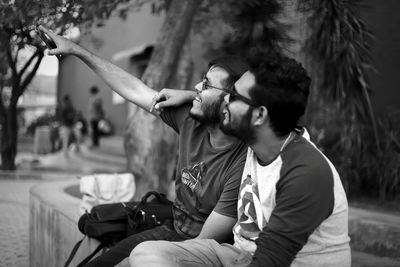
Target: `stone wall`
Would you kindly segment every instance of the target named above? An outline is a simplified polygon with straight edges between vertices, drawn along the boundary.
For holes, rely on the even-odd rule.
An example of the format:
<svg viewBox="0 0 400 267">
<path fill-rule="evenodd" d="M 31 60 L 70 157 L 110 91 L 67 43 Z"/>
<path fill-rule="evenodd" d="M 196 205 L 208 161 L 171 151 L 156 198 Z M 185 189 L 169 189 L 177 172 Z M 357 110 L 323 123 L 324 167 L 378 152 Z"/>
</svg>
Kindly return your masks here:
<svg viewBox="0 0 400 267">
<path fill-rule="evenodd" d="M 71 196 L 65 193 L 64 189 L 69 186 L 79 182 L 76 179 L 67 181 L 42 183 L 33 187 L 30 191 L 30 267 L 57 266 L 63 266 L 74 244 L 83 237 L 79 232 L 76 224 L 79 218 L 79 199 Z"/>
<path fill-rule="evenodd" d="M 51 182 L 41 183 L 32 188 L 30 192 L 30 267 L 57 266 L 63 266 L 73 247 L 83 236 L 79 231 L 77 227 L 77 222 L 79 218 L 79 205 L 80 199 L 71 195 L 66 193 L 65 189 L 70 187 L 79 183 L 76 179 L 65 181 Z M 356 208 L 349 208 L 349 234 L 351 238 L 351 249 L 381 257 L 385 257 L 393 259 L 400 259 L 400 216 L 396 214 L 390 214 Z M 87 255 L 97 247 L 98 243 L 95 239 L 90 239 L 84 241 L 74 260 L 70 266 L 75 266 Z M 126 262 L 120 266 L 128 266 Z"/>
</svg>

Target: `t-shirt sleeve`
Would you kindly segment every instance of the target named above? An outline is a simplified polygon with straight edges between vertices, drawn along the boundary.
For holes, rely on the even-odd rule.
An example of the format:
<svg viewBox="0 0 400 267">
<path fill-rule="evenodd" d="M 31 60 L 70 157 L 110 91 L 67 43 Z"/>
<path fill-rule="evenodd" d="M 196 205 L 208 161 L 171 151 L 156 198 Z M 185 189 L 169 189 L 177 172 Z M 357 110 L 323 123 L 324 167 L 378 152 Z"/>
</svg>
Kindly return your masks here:
<svg viewBox="0 0 400 267">
<path fill-rule="evenodd" d="M 189 115 L 189 111 L 191 107 L 191 105 L 185 105 L 175 108 L 168 108 L 163 111 L 160 115 L 160 118 L 168 125 L 172 128 L 178 133 L 180 132 L 180 129 L 184 121 Z"/>
<path fill-rule="evenodd" d="M 220 214 L 233 218 L 237 218 L 237 206 L 239 190 L 245 161 L 245 156 L 242 161 L 238 162 L 229 172 L 227 176 L 228 177 L 226 181 L 221 195 L 214 209 L 214 211 Z"/>
<path fill-rule="evenodd" d="M 302 166 L 292 173 L 277 183 L 276 205 L 267 224 L 256 241 L 257 247 L 250 266 L 289 266 L 315 229 L 332 213 L 334 203 L 333 182 L 333 177 L 317 168 L 311 171 L 306 171 L 307 167 Z M 315 177 L 310 177 L 309 173 L 315 174 Z"/>
</svg>

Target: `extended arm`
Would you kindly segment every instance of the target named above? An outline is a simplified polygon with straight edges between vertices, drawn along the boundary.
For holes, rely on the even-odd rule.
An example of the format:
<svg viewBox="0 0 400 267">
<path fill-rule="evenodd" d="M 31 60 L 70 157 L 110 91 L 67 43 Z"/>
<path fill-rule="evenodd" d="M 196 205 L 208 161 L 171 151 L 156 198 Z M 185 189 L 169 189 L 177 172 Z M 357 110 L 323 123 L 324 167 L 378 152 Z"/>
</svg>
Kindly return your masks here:
<svg viewBox="0 0 400 267">
<path fill-rule="evenodd" d="M 86 64 L 108 84 L 111 88 L 114 91 L 129 101 L 148 111 L 150 111 L 152 100 L 156 92 L 156 91 L 146 85 L 139 79 L 130 74 L 106 60 L 99 57 L 75 43 L 61 36 L 55 34 L 44 27 L 40 26 L 39 29 L 43 31 L 54 41 L 57 46 L 57 48 L 49 50 L 49 55 L 74 55 L 81 59 Z"/>
</svg>

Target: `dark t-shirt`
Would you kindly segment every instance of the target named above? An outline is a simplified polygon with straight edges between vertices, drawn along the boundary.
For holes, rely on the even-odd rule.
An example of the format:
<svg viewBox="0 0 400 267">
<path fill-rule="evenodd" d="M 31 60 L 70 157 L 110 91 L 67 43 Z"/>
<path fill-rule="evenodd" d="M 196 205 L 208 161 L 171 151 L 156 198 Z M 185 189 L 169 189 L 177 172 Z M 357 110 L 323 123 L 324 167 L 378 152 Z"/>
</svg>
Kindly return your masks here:
<svg viewBox="0 0 400 267">
<path fill-rule="evenodd" d="M 75 110 L 73 106 L 71 105 L 67 105 L 63 107 L 62 106 L 61 115 L 62 122 L 65 126 L 69 127 L 71 127 L 74 125 L 75 121 Z"/>
<path fill-rule="evenodd" d="M 168 109 L 161 114 L 161 119 L 179 133 L 179 156 L 176 175 L 176 197 L 173 208 L 174 212 L 174 225 L 177 232 L 188 238 L 194 238 L 199 234 L 205 221 L 211 212 L 214 211 L 223 215 L 235 218 L 237 217 L 237 200 L 240 183 L 246 156 L 247 147 L 242 141 L 238 141 L 224 148 L 217 149 L 211 146 L 209 133 L 207 127 L 192 119 L 189 115 L 190 106 L 185 106 L 177 109 Z"/>
</svg>

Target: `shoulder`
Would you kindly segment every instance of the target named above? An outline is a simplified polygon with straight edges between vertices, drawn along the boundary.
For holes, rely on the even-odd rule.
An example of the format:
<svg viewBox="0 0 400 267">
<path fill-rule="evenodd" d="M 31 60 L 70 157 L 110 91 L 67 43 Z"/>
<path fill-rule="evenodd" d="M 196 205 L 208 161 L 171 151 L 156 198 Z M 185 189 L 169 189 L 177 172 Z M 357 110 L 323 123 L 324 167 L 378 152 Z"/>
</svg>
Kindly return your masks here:
<svg viewBox="0 0 400 267">
<path fill-rule="evenodd" d="M 191 107 L 190 105 L 183 105 L 176 108 L 167 108 L 160 114 L 160 118 L 168 125 L 173 128 L 176 132 L 180 133 L 182 132 L 182 128 L 193 128 L 195 124 L 189 115 L 189 111 Z"/>
<path fill-rule="evenodd" d="M 333 186 L 333 176 L 336 171 L 329 161 L 315 145 L 310 141 L 303 137 L 299 136 L 294 139 L 284 150 L 281 155 L 282 161 L 281 176 L 281 180 L 277 183 L 281 185 L 289 182 L 294 183 L 303 187 L 312 184 L 317 188 L 320 186 L 323 187 L 329 187 Z"/>
<path fill-rule="evenodd" d="M 94 100 L 94 103 L 99 104 L 103 103 L 102 102 L 102 99 L 100 97 L 96 97 Z"/>
<path fill-rule="evenodd" d="M 224 179 L 226 183 L 240 183 L 240 182 L 242 178 L 243 172 L 246 162 L 247 149 L 248 149 L 247 145 L 243 142 L 239 141 L 234 144 L 226 158 L 226 162 L 227 162 L 225 179 Z"/>
</svg>

